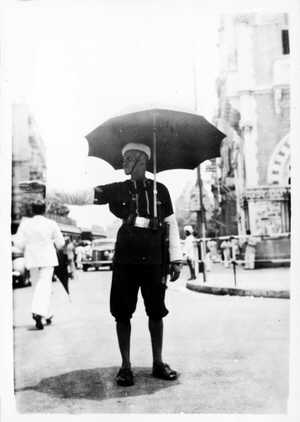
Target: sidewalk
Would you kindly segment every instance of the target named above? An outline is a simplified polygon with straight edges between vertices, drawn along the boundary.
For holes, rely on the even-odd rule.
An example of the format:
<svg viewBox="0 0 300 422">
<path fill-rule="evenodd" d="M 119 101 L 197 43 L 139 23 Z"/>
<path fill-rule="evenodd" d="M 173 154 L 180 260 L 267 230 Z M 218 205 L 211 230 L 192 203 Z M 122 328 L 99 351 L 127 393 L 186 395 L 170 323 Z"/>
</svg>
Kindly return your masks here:
<svg viewBox="0 0 300 422">
<path fill-rule="evenodd" d="M 223 295 L 253 296 L 258 297 L 284 298 L 286 299 L 290 297 L 290 269 L 286 267 L 257 269 L 251 270 L 245 270 L 240 266 L 236 266 L 236 285 L 234 279 L 233 267 L 225 268 L 220 264 L 213 264 L 211 271 L 206 273 L 206 283 L 203 282 L 203 273 L 199 274 L 196 280 L 187 283 L 186 287 L 191 290 L 212 294 Z"/>
</svg>

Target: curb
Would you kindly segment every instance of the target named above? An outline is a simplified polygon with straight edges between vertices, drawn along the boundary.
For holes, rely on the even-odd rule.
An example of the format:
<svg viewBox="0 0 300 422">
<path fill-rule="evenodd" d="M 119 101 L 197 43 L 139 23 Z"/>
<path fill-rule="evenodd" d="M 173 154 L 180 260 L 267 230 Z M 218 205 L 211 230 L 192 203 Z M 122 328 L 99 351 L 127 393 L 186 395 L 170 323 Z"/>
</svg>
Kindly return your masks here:
<svg viewBox="0 0 300 422">
<path fill-rule="evenodd" d="M 207 286 L 190 283 L 187 283 L 186 286 L 188 289 L 202 293 L 218 295 L 242 296 L 263 297 L 267 298 L 271 298 L 290 299 L 290 292 L 287 290 L 276 290 L 254 289 L 245 289 Z"/>
</svg>

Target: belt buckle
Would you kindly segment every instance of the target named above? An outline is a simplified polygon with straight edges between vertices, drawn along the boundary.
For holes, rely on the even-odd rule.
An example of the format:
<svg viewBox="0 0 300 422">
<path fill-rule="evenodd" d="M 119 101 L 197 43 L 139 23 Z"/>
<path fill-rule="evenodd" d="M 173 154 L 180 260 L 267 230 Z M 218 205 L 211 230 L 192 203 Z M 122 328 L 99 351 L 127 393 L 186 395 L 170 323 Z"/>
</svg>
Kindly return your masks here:
<svg viewBox="0 0 300 422">
<path fill-rule="evenodd" d="M 135 219 L 134 225 L 135 227 L 144 228 L 149 228 L 150 224 L 150 219 L 142 217 L 137 216 Z"/>
</svg>

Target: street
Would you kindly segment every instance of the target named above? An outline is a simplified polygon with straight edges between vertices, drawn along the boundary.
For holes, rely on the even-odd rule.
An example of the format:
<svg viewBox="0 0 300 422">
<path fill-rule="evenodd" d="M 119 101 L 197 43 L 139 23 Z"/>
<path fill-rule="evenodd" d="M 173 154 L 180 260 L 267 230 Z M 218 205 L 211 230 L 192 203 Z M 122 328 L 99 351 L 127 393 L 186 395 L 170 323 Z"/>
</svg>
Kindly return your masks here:
<svg viewBox="0 0 300 422">
<path fill-rule="evenodd" d="M 141 296 L 132 323 L 132 364 L 135 375 L 135 385 L 127 388 L 115 386 L 114 377 L 120 364 L 120 359 L 115 330 L 115 323 L 109 312 L 109 296 L 111 272 L 107 270 L 83 272 L 78 272 L 75 280 L 70 283 L 71 303 L 59 282 L 53 284 L 53 324 L 41 331 L 35 330 L 30 311 L 32 287 L 14 290 L 15 386 L 18 412 L 61 413 L 223 413 L 283 413 L 287 411 L 288 385 L 289 300 L 242 297 L 216 296 L 194 292 L 186 289 L 187 269 L 177 283 L 169 284 L 166 302 L 170 313 L 165 319 L 164 360 L 180 373 L 179 380 L 171 382 L 151 378 L 151 345 Z"/>
</svg>

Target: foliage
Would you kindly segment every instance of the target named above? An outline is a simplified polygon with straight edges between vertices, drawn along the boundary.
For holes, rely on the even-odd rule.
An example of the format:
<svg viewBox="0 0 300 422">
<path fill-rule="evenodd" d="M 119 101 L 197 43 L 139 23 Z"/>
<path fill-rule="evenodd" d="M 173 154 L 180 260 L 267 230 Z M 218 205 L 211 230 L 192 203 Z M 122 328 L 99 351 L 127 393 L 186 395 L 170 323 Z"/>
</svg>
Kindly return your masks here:
<svg viewBox="0 0 300 422">
<path fill-rule="evenodd" d="M 222 222 L 221 209 L 219 208 L 214 208 L 210 218 L 206 220 L 206 228 L 207 236 L 210 237 L 217 237 L 221 235 L 222 231 L 222 226 L 225 224 Z"/>
<path fill-rule="evenodd" d="M 69 213 L 70 212 L 68 207 L 62 203 L 57 201 L 47 200 L 46 203 L 46 209 L 48 214 L 53 214 L 61 216 L 67 216 Z"/>
<path fill-rule="evenodd" d="M 53 191 L 47 196 L 50 198 L 55 201 L 60 201 L 58 202 L 66 204 L 71 205 L 85 205 L 90 204 L 89 197 L 90 199 L 90 192 L 86 190 L 77 190 L 72 192 L 62 191 Z"/>
</svg>

